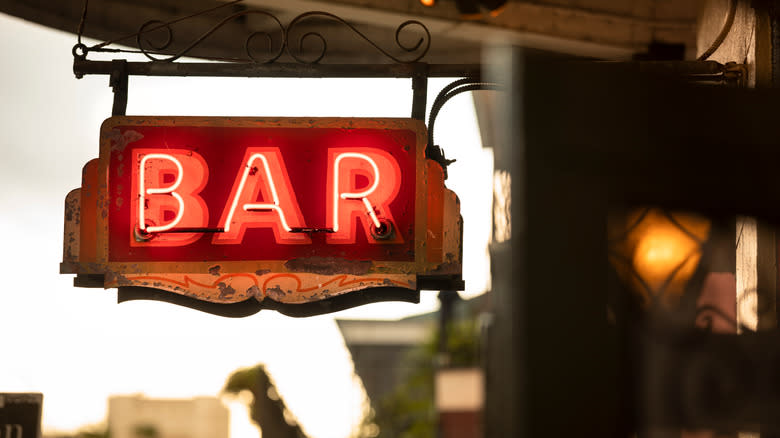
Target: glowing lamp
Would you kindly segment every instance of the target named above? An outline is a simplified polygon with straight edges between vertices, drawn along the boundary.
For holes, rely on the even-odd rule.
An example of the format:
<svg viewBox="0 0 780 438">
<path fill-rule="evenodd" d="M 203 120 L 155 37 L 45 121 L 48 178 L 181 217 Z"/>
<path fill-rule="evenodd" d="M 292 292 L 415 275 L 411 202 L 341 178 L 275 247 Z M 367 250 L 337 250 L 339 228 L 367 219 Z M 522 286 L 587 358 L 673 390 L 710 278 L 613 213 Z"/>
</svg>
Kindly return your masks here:
<svg viewBox="0 0 780 438">
<path fill-rule="evenodd" d="M 631 289 L 639 296 L 643 305 L 650 307 L 673 307 L 684 293 L 701 260 L 702 254 L 702 246 L 709 236 L 711 225 L 707 219 L 693 214 L 675 213 L 653 208 L 633 210 L 629 214 L 611 218 L 610 224 L 610 261 L 624 283 L 630 285 Z"/>
<path fill-rule="evenodd" d="M 506 0 L 455 0 L 455 6 L 462 19 L 469 20 L 478 20 L 483 18 L 483 11 L 486 11 L 490 16 L 495 17 L 501 14 L 505 9 L 507 2 Z M 420 0 L 420 2 L 423 6 L 432 7 L 436 5 L 436 0 Z"/>
</svg>

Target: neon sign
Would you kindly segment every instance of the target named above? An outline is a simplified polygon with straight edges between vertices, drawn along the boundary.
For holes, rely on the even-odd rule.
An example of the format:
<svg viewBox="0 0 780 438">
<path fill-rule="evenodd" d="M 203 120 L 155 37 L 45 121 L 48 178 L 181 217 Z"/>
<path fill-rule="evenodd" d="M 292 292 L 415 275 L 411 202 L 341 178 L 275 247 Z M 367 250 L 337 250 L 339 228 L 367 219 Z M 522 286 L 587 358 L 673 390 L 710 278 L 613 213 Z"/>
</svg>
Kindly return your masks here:
<svg viewBox="0 0 780 438">
<path fill-rule="evenodd" d="M 77 238 L 78 245 L 67 244 L 63 272 L 104 277 L 104 287 L 145 286 L 191 296 L 207 301 L 229 303 L 251 298 L 293 303 L 313 301 L 361 289 L 387 287 L 418 290 L 428 283 L 445 280 L 460 284 L 460 221 L 457 197 L 444 187 L 441 166 L 424 158 L 425 129 L 421 122 L 407 119 L 294 119 L 113 117 L 102 124 L 100 158 L 87 164 L 82 188 L 71 193 L 67 202 L 78 206 L 83 221 L 77 225 L 66 221 L 66 232 Z"/>
</svg>

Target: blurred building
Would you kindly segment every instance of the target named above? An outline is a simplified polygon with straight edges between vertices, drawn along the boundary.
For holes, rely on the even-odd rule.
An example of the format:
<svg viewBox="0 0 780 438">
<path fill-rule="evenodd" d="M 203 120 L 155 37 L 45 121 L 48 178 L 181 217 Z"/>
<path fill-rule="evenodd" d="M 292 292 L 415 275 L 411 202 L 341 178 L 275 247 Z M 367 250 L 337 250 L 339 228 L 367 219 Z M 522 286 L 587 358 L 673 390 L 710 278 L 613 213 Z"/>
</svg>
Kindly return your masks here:
<svg viewBox="0 0 780 438">
<path fill-rule="evenodd" d="M 477 352 L 471 355 L 466 366 L 456 360 L 453 368 L 437 336 L 441 321 L 441 311 L 436 311 L 397 320 L 336 320 L 353 360 L 356 374 L 360 377 L 373 408 L 377 409 L 412 376 L 420 372 L 413 367 L 420 367 L 420 356 L 430 359 L 431 379 L 430 385 L 434 388 L 431 405 L 436 411 L 438 435 L 443 438 L 473 438 L 481 436 L 482 411 L 484 398 L 483 389 L 483 374 L 478 365 Z M 488 294 L 467 300 L 454 300 L 451 315 L 445 318 L 450 322 L 470 320 L 475 322 L 486 309 Z M 422 353 L 413 358 L 415 352 Z M 406 420 L 398 418 L 399 423 Z M 479 334 L 473 333 L 475 339 Z"/>
<path fill-rule="evenodd" d="M 410 370 L 404 359 L 412 350 L 431 338 L 436 326 L 436 313 L 429 313 L 394 321 L 366 320 L 336 320 L 354 363 L 356 373 L 360 378 L 370 400 L 377 401 L 388 395 L 398 384 L 403 376 L 408 374 Z"/>
<path fill-rule="evenodd" d="M 338 319 L 336 321 L 353 360 L 356 374 L 360 377 L 369 398 L 374 402 L 380 400 L 392 391 L 409 372 L 409 364 L 406 360 L 411 352 L 427 342 L 432 342 L 439 322 L 440 313 L 437 311 L 413 316 L 397 320 L 372 320 Z M 487 294 L 475 298 L 457 301 L 454 310 L 453 319 L 475 318 L 486 308 Z"/>
<path fill-rule="evenodd" d="M 439 430 L 441 438 L 475 438 L 482 437 L 482 427 L 484 404 L 484 371 L 479 367 L 474 366 L 469 368 L 447 368 L 438 370 L 435 377 L 435 405 L 439 420 Z"/>
<path fill-rule="evenodd" d="M 137 395 L 132 396 L 113 396 L 109 400 L 108 424 L 112 438 L 229 438 L 229 411 L 216 397 L 198 397 L 191 399 L 152 399 Z"/>
</svg>

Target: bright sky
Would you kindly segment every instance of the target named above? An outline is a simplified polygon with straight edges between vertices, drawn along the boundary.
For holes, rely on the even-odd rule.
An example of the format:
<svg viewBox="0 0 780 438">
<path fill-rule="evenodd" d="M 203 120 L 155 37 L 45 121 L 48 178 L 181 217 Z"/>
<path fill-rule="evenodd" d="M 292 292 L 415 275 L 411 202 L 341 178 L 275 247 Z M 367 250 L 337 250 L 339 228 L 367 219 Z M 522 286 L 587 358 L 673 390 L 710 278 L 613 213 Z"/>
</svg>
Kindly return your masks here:
<svg viewBox="0 0 780 438">
<path fill-rule="evenodd" d="M 111 113 L 112 95 L 106 75 L 76 80 L 72 73 L 71 48 L 77 38 L 72 34 L 51 30 L 0 14 L 0 52 L 4 57 L 0 71 L 0 153 L 0 225 L 4 235 L 0 257 L 0 273 L 4 286 L 0 292 L 0 392 L 42 392 L 44 396 L 44 430 L 71 430 L 105 420 L 107 397 L 112 394 L 143 394 L 150 397 L 171 398 L 217 395 L 229 374 L 237 368 L 265 363 L 287 404 L 312 438 L 346 438 L 359 419 L 365 396 L 333 318 L 397 318 L 436 309 L 436 292 L 423 292 L 422 304 L 390 303 L 374 304 L 320 317 L 294 319 L 267 310 L 243 319 L 227 319 L 159 302 L 133 302 L 117 305 L 115 290 L 73 288 L 73 276 L 57 273 L 62 256 L 63 204 L 66 193 L 80 186 L 81 168 L 89 159 L 97 157 L 99 126 Z M 408 117 L 411 106 L 411 80 L 130 78 L 128 115 L 192 115 Z M 472 102 L 466 93 L 449 101 L 437 120 L 436 139 L 457 162 L 451 166 L 448 186 L 460 195 L 465 225 L 464 268 L 468 297 L 477 295 L 490 286 L 486 246 L 490 230 L 492 154 L 481 148 Z M 257 437 L 257 430 L 248 425 L 244 408 L 232 403 L 232 438 Z M 430 80 L 429 104 L 448 80 Z"/>
</svg>

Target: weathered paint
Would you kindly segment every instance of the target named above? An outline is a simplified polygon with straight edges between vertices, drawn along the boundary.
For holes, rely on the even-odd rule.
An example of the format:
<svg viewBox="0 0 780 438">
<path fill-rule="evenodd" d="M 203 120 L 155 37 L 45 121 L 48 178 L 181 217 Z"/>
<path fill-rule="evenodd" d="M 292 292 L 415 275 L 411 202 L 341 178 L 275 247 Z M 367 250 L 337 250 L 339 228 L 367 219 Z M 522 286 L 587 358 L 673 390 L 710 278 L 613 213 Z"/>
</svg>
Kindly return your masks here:
<svg viewBox="0 0 780 438">
<path fill-rule="evenodd" d="M 80 215 L 81 189 L 74 189 L 66 196 L 65 205 L 64 240 L 63 241 L 63 263 L 68 263 L 77 262 L 79 258 L 80 248 Z"/>
<path fill-rule="evenodd" d="M 101 132 L 101 153 L 99 159 L 90 161 L 85 167 L 79 202 L 71 200 L 66 222 L 66 242 L 64 246 L 72 255 L 75 247 L 68 244 L 69 235 L 79 241 L 78 257 L 63 257 L 62 273 L 104 274 L 104 287 L 138 286 L 155 288 L 211 302 L 224 303 L 241 302 L 251 297 L 261 301 L 267 297 L 283 303 L 302 303 L 320 300 L 342 294 L 375 287 L 395 287 L 417 291 L 417 276 L 452 278 L 461 278 L 462 224 L 457 196 L 444 187 L 443 172 L 437 163 L 425 159 L 423 154 L 427 137 L 423 123 L 409 119 L 278 118 L 268 119 L 246 118 L 156 117 L 114 117 L 104 122 Z M 120 152 L 139 137 L 128 131 L 119 136 L 115 126 L 206 126 L 361 129 L 413 129 L 417 135 L 416 196 L 415 201 L 413 261 L 373 260 L 348 260 L 342 257 L 300 257 L 287 260 L 221 260 L 217 257 L 202 261 L 156 261 L 120 262 L 110 260 L 108 231 L 111 206 L 117 204 L 118 199 L 109 199 L 109 156 L 112 150 Z M 72 232 L 74 213 L 81 218 L 77 233 Z M 78 205 L 78 213 L 71 205 Z M 116 168 L 115 172 L 128 170 Z"/>
</svg>

